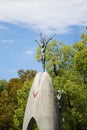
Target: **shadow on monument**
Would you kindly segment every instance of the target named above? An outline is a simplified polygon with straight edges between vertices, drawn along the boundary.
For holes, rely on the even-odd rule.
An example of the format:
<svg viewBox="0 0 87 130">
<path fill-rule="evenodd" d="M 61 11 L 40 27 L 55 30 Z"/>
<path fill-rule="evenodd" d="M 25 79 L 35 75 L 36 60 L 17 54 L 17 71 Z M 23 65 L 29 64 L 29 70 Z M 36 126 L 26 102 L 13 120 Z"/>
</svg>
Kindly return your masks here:
<svg viewBox="0 0 87 130">
<path fill-rule="evenodd" d="M 32 117 L 28 125 L 27 130 L 39 130 L 38 126 L 37 125 L 36 120 Z"/>
</svg>

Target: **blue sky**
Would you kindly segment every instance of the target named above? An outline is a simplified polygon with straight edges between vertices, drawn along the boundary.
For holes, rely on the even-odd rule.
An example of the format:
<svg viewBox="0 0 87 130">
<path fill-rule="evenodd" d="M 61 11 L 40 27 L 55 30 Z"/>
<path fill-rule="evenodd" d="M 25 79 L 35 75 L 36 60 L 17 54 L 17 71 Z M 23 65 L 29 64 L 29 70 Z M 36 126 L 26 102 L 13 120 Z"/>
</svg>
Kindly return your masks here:
<svg viewBox="0 0 87 130">
<path fill-rule="evenodd" d="M 42 0 L 17 0 L 19 1 L 14 0 L 10 0 L 4 1 L 6 0 L 1 0 L 0 3 L 0 62 L 0 79 L 4 79 L 8 80 L 11 78 L 17 77 L 17 71 L 20 69 L 31 69 L 40 71 L 43 69 L 42 68 L 41 64 L 36 61 L 35 56 L 35 51 L 38 45 L 34 42 L 35 39 L 39 40 L 39 35 L 42 31 L 42 33 L 47 35 L 47 37 L 52 36 L 52 34 L 56 34 L 55 39 L 58 41 L 62 41 L 66 44 L 71 45 L 75 42 L 80 40 L 80 35 L 83 31 L 84 32 L 87 21 L 87 1 L 85 0 L 75 0 L 71 1 L 67 0 L 51 0 L 51 2 L 48 0 L 40 1 Z"/>
</svg>

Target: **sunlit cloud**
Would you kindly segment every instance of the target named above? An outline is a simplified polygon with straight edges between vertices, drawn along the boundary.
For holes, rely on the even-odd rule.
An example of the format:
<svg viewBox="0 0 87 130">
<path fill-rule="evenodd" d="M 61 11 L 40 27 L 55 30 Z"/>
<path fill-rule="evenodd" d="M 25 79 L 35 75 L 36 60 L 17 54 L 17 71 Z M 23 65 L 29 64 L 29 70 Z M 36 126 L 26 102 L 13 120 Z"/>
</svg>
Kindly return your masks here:
<svg viewBox="0 0 87 130">
<path fill-rule="evenodd" d="M 32 55 L 34 52 L 30 50 L 24 52 L 21 54 L 26 55 Z"/>
<path fill-rule="evenodd" d="M 0 21 L 5 22 L 11 22 L 9 23 L 24 25 L 24 26 L 33 28 L 34 30 L 46 33 L 66 33 L 71 31 L 71 28 L 69 27 L 76 26 L 86 26 L 87 24 L 87 0 L 42 0 L 44 1 L 40 0 L 1 0 L 0 3 Z"/>
<path fill-rule="evenodd" d="M 3 24 L 0 23 L 0 31 L 10 31 L 10 28 L 9 28 Z"/>
<path fill-rule="evenodd" d="M 7 30 L 7 28 L 5 26 L 1 25 L 0 26 L 0 30 L 3 29 L 3 30 Z"/>
</svg>

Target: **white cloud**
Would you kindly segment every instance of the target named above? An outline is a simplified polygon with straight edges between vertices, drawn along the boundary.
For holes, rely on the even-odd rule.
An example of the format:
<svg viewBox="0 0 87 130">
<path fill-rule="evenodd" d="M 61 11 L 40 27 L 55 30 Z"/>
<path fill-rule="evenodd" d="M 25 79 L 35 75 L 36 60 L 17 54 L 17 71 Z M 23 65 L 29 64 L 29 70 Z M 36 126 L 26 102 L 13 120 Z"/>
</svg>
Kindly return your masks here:
<svg viewBox="0 0 87 130">
<path fill-rule="evenodd" d="M 13 23 L 22 24 L 28 27 L 32 26 L 31 27 L 36 30 L 39 30 L 46 33 L 64 33 L 68 32 L 70 28 L 68 27 L 75 26 L 86 26 L 87 24 L 87 0 L 42 0 L 44 1 L 40 0 L 1 0 L 0 3 L 0 21 L 8 22 Z"/>
<path fill-rule="evenodd" d="M 33 54 L 33 51 L 29 50 L 24 52 L 23 51 L 23 55 L 29 55 Z"/>
<path fill-rule="evenodd" d="M 12 40 L 8 40 L 4 39 L 5 40 L 0 40 L 0 44 L 7 43 L 14 43 L 16 41 Z"/>
<path fill-rule="evenodd" d="M 9 29 L 5 26 L 4 25 L 0 25 L 0 30 L 7 30 Z"/>
</svg>

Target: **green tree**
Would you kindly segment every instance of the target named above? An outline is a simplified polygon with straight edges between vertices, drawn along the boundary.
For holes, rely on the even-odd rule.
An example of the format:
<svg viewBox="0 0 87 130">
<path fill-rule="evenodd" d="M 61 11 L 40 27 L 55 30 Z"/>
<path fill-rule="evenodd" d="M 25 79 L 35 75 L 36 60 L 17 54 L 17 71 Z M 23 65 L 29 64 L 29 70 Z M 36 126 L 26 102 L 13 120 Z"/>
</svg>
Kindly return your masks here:
<svg viewBox="0 0 87 130">
<path fill-rule="evenodd" d="M 47 71 L 51 74 L 55 74 L 57 77 L 58 73 L 62 60 L 62 49 L 64 46 L 65 45 L 61 42 L 58 43 L 56 40 L 51 40 L 53 41 L 49 43 L 47 47 L 46 54 L 46 67 Z"/>
<path fill-rule="evenodd" d="M 14 104 L 13 102 L 10 102 L 10 100 L 8 92 L 6 89 L 4 89 L 1 94 L 0 99 L 0 130 L 7 130 L 8 128 L 8 130 L 12 129 L 13 130 L 14 127 L 13 122 L 13 118 Z"/>
<path fill-rule="evenodd" d="M 87 35 L 86 34 L 82 34 L 81 36 L 82 40 L 79 42 L 74 44 L 73 46 L 76 52 L 74 58 L 74 64 L 75 70 L 77 70 L 80 75 L 80 76 L 83 81 L 83 82 L 87 83 Z"/>
<path fill-rule="evenodd" d="M 17 91 L 23 87 L 25 81 L 31 81 L 33 78 L 35 74 L 35 71 L 34 71 L 26 70 L 28 71 L 23 71 L 25 72 L 23 76 L 25 77 L 12 78 L 7 82 L 1 80 L 0 83 L 0 118 L 1 116 L 0 121 L 0 130 L 15 130 L 19 128 L 15 127 L 14 123 L 14 119 L 15 109 L 19 108 L 18 107 Z"/>
<path fill-rule="evenodd" d="M 87 129 L 86 125 L 87 111 L 87 91 L 86 87 L 87 87 L 84 83 L 82 83 L 79 76 L 77 72 L 73 71 L 71 71 L 67 70 L 64 75 L 55 77 L 54 79 L 53 77 L 53 81 L 55 88 L 56 92 L 58 90 L 63 90 L 62 101 L 62 111 L 61 115 L 62 117 L 61 122 L 62 130 L 83 130 L 81 129 L 85 130 Z M 64 121 L 62 120 L 63 118 L 64 120 Z"/>
<path fill-rule="evenodd" d="M 26 81 L 21 89 L 20 88 L 17 92 L 18 106 L 16 110 L 15 109 L 14 122 L 17 128 L 18 126 L 21 130 L 22 129 L 23 121 L 24 113 L 27 101 L 27 100 L 31 86 L 32 82 Z"/>
<path fill-rule="evenodd" d="M 7 82 L 6 80 L 0 80 L 0 97 L 1 95 L 1 94 L 4 89 L 4 87 Z"/>
<path fill-rule="evenodd" d="M 23 69 L 19 69 L 18 72 L 19 80 L 20 78 L 23 83 L 28 80 L 31 80 L 36 74 L 36 70 L 26 70 L 26 71 Z"/>
</svg>

